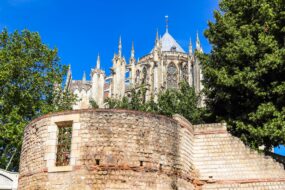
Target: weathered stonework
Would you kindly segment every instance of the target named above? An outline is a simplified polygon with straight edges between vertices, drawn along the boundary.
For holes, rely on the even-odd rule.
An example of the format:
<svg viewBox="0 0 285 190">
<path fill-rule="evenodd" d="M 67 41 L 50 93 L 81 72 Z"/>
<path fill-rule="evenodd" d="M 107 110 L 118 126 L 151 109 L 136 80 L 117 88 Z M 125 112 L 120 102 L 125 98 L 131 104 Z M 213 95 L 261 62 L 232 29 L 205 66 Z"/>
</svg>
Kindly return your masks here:
<svg viewBox="0 0 285 190">
<path fill-rule="evenodd" d="M 237 190 L 246 190 L 253 189 L 262 190 L 285 189 L 285 172 L 281 165 L 271 159 L 258 154 L 244 146 L 238 139 L 228 134 L 223 124 L 200 125 L 194 126 L 181 116 L 176 115 L 171 118 L 163 116 L 133 111 L 101 109 L 97 110 L 79 110 L 48 115 L 36 119 L 26 127 L 21 157 L 19 183 L 19 189 L 83 189 L 114 190 L 131 189 L 140 190 L 144 189 L 157 190 L 204 190 L 224 189 Z M 57 136 L 57 130 L 56 122 L 73 121 L 70 162 L 68 166 L 55 167 Z"/>
</svg>

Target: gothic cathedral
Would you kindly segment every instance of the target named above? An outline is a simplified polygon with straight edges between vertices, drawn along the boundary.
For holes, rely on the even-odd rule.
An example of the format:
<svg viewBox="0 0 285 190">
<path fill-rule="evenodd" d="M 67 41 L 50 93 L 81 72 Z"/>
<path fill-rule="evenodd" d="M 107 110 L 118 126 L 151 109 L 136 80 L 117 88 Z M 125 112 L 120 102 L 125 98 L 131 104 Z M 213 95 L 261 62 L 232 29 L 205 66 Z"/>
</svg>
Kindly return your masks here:
<svg viewBox="0 0 285 190">
<path fill-rule="evenodd" d="M 137 89 L 142 86 L 146 87 L 146 101 L 152 97 L 156 99 L 160 91 L 171 88 L 177 88 L 180 81 L 184 80 L 194 87 L 197 94 L 201 91 L 203 87 L 201 82 L 202 78 L 201 65 L 199 61 L 193 52 L 192 42 L 190 40 L 188 53 L 186 53 L 173 37 L 169 33 L 167 24 L 165 34 L 160 38 L 157 31 L 154 46 L 150 53 L 137 60 L 135 58 L 134 42 L 132 45 L 131 55 L 128 63 L 122 55 L 122 42 L 119 38 L 118 53 L 114 55 L 112 62 L 113 62 L 110 76 L 106 76 L 104 71 L 100 69 L 100 56 L 98 55 L 96 68 L 91 69 L 91 80 L 87 82 L 85 72 L 82 80 L 72 80 L 72 75 L 70 67 L 69 69 L 65 88 L 73 92 L 78 97 L 78 101 L 73 107 L 73 109 L 83 109 L 91 107 L 90 101 L 93 100 L 97 103 L 100 108 L 105 108 L 104 100 L 106 97 L 119 99 L 126 95 L 132 89 Z M 195 51 L 203 52 L 197 32 L 196 43 L 196 47 Z"/>
</svg>

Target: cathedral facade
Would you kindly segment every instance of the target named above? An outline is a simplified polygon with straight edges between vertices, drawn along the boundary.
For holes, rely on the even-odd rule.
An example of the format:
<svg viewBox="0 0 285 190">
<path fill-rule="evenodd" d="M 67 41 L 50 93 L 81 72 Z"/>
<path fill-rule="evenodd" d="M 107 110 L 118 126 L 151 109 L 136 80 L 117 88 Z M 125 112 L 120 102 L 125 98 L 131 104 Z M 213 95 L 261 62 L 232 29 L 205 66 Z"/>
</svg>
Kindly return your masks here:
<svg viewBox="0 0 285 190">
<path fill-rule="evenodd" d="M 183 49 L 171 35 L 168 30 L 168 25 L 164 34 L 161 38 L 157 31 L 154 46 L 150 53 L 137 60 L 136 61 L 134 43 L 132 43 L 132 48 L 130 57 L 128 62 L 122 54 L 122 41 L 120 36 L 118 47 L 118 53 L 114 55 L 112 62 L 113 62 L 110 76 L 106 76 L 105 72 L 100 67 L 100 56 L 98 55 L 96 68 L 91 69 L 91 81 L 86 80 L 86 76 L 84 72 L 82 80 L 73 80 L 72 77 L 71 69 L 68 71 L 66 83 L 66 89 L 74 93 L 78 98 L 78 100 L 72 109 L 82 109 L 91 107 L 91 101 L 95 101 L 100 108 L 104 108 L 106 106 L 104 100 L 109 97 L 110 98 L 120 99 L 125 96 L 132 89 L 138 89 L 143 86 L 146 88 L 146 100 L 148 100 L 152 97 L 156 100 L 158 93 L 166 89 L 178 88 L 179 82 L 184 80 L 188 82 L 190 86 L 194 87 L 197 94 L 199 94 L 203 87 L 201 81 L 203 77 L 202 75 L 200 62 L 195 55 L 195 51 L 203 52 L 197 32 L 196 47 L 194 51 L 190 39 L 188 52 L 184 51 Z"/>
</svg>

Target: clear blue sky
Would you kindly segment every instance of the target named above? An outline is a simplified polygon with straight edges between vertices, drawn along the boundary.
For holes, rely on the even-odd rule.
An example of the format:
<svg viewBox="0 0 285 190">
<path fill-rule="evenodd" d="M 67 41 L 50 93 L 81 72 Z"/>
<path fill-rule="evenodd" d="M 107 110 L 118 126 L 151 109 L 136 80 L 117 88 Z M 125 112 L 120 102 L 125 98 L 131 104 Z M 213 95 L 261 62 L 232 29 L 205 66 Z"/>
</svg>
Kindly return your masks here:
<svg viewBox="0 0 285 190">
<path fill-rule="evenodd" d="M 0 0 L 0 29 L 7 27 L 9 31 L 26 29 L 39 32 L 44 42 L 52 48 L 57 46 L 62 64 L 71 64 L 73 72 L 73 79 L 81 79 L 84 70 L 89 77 L 90 68 L 95 66 L 98 52 L 100 52 L 102 66 L 109 74 L 109 69 L 112 65 L 111 61 L 115 52 L 117 52 L 118 37 L 122 35 L 123 47 L 123 54 L 129 61 L 131 43 L 134 39 L 136 53 L 136 57 L 140 57 L 150 52 L 154 44 L 156 30 L 158 29 L 161 36 L 165 31 L 165 21 L 164 16 L 169 14 L 169 31 L 185 50 L 187 50 L 190 36 L 195 41 L 196 30 L 199 32 L 203 47 L 206 52 L 210 52 L 210 47 L 203 35 L 208 20 L 213 20 L 213 10 L 218 8 L 218 0 L 132 0 L 31 0 Z"/>
</svg>

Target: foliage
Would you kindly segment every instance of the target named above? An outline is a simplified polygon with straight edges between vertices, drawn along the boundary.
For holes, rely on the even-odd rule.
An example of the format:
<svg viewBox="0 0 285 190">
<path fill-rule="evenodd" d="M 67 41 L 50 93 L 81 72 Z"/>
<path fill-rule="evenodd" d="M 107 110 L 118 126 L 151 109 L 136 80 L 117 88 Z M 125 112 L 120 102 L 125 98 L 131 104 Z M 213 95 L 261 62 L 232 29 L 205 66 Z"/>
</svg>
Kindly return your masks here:
<svg viewBox="0 0 285 190">
<path fill-rule="evenodd" d="M 186 82 L 182 82 L 179 86 L 179 90 L 170 89 L 159 95 L 158 100 L 159 113 L 170 116 L 174 114 L 179 114 L 183 116 L 187 119 L 194 124 L 201 123 L 204 121 L 202 120 L 203 108 L 198 107 L 200 99 L 200 97 L 196 95 L 195 90 L 194 88 L 190 87 L 188 83 Z"/>
<path fill-rule="evenodd" d="M 145 87 L 141 87 L 140 89 L 132 89 L 129 95 L 122 98 L 123 99 L 107 98 L 106 100 L 108 107 L 112 109 L 117 108 L 123 109 L 138 110 L 143 111 L 144 109 L 145 100 L 144 98 L 146 90 Z"/>
<path fill-rule="evenodd" d="M 71 105 L 74 100 L 73 96 L 60 88 L 67 69 L 60 64 L 56 49 L 50 49 L 43 44 L 38 33 L 33 33 L 26 30 L 20 32 L 16 31 L 10 35 L 6 29 L 0 33 L 0 122 L 0 168 L 16 171 L 18 170 L 20 152 L 24 127 L 34 118 L 50 112 L 71 109 Z"/>
<path fill-rule="evenodd" d="M 284 115 L 285 109 L 285 4 L 284 0 L 221 0 L 220 5 L 220 11 L 214 11 L 215 22 L 209 22 L 209 28 L 204 32 L 212 45 L 212 50 L 210 54 L 206 55 L 200 55 L 203 65 L 205 91 L 207 98 L 206 102 L 209 110 L 212 114 L 212 120 L 217 121 L 225 120 L 231 125 L 230 131 L 235 135 L 241 137 L 241 139 L 252 147 L 257 148 L 264 144 L 267 150 L 277 145 L 285 143 L 285 119 Z"/>
<path fill-rule="evenodd" d="M 172 89 L 168 89 L 164 91 L 159 94 L 156 101 L 152 96 L 149 101 L 145 101 L 146 90 L 145 86 L 137 90 L 136 89 L 132 89 L 129 97 L 123 97 L 122 100 L 114 99 L 107 99 L 107 103 L 109 106 L 109 108 L 118 108 L 151 112 L 171 116 L 174 114 L 181 114 L 191 122 L 195 124 L 203 122 L 201 118 L 203 113 L 203 109 L 198 107 L 199 99 L 195 92 L 194 88 L 190 87 L 187 82 L 181 82 L 178 90 Z"/>
<path fill-rule="evenodd" d="M 93 100 L 90 100 L 90 104 L 93 109 L 95 109 L 99 108 L 99 107 L 95 100 L 91 99 Z"/>
</svg>

